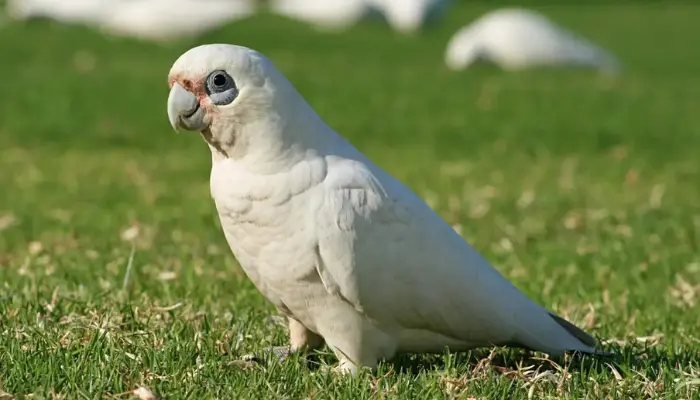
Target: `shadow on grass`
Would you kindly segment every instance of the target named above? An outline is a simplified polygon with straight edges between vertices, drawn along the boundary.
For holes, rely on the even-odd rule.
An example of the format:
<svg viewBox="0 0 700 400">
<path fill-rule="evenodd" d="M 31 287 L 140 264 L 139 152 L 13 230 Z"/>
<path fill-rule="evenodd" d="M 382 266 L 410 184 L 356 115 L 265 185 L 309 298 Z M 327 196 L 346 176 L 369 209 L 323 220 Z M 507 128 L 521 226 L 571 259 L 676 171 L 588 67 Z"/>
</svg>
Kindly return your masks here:
<svg viewBox="0 0 700 400">
<path fill-rule="evenodd" d="M 544 354 L 516 348 L 501 347 L 490 349 L 478 349 L 467 352 L 435 354 L 399 354 L 394 359 L 381 363 L 378 374 L 387 373 L 387 369 L 396 373 L 414 375 L 456 369 L 465 373 L 477 375 L 486 372 L 515 377 L 525 377 L 534 371 L 538 374 L 550 371 L 554 373 L 577 372 L 585 376 L 612 375 L 617 379 L 630 377 L 643 370 L 648 378 L 653 379 L 662 375 L 668 370 L 678 370 L 688 366 L 700 365 L 700 350 L 688 352 L 680 349 L 676 351 L 656 346 L 626 345 L 607 348 L 611 355 L 594 355 L 578 353 L 570 353 L 558 358 L 549 358 Z M 329 349 L 325 348 L 306 355 L 298 354 L 298 361 L 304 363 L 310 371 L 315 371 L 324 366 L 335 367 L 339 361 Z"/>
<path fill-rule="evenodd" d="M 548 358 L 542 354 L 520 349 L 506 348 L 497 348 L 490 352 L 477 350 L 461 353 L 447 353 L 440 355 L 401 354 L 386 364 L 395 371 L 414 375 L 444 369 L 457 368 L 475 372 L 488 370 L 505 375 L 518 375 L 520 371 L 528 370 L 560 372 L 565 371 L 576 371 L 586 375 L 613 374 L 624 378 L 635 373 L 634 370 L 646 370 L 649 379 L 670 370 L 676 370 L 691 365 L 700 365 L 700 351 L 669 353 L 669 350 L 658 347 L 628 345 L 610 349 L 612 355 L 593 355 L 578 353 L 573 353 L 557 358 Z"/>
</svg>

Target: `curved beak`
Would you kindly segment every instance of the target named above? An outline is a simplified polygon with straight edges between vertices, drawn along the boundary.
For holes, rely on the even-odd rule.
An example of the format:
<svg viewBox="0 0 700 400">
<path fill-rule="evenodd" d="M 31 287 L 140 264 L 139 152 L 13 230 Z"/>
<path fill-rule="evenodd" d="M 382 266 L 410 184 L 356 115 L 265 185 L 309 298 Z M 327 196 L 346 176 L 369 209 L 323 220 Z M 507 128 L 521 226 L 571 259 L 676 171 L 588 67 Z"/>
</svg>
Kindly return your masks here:
<svg viewBox="0 0 700 400">
<path fill-rule="evenodd" d="M 168 96 L 167 107 L 168 117 L 171 125 L 176 132 L 181 128 L 192 131 L 203 131 L 206 127 L 204 120 L 204 113 L 195 95 L 185 89 L 179 83 L 174 83 Z"/>
</svg>

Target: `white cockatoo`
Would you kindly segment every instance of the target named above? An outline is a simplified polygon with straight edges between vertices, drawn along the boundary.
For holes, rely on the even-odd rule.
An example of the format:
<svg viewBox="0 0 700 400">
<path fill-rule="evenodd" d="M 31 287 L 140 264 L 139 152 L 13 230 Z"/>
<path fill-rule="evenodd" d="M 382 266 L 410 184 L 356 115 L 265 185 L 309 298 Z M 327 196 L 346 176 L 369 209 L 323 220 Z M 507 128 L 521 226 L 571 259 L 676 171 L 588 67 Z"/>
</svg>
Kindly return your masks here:
<svg viewBox="0 0 700 400">
<path fill-rule="evenodd" d="M 420 29 L 430 20 L 437 20 L 445 11 L 452 0 L 365 0 L 371 9 L 381 14 L 390 26 L 397 31 L 406 34 L 414 33 Z"/>
<path fill-rule="evenodd" d="M 343 30 L 348 28 L 355 24 L 366 16 L 369 10 L 364 0 L 270 0 L 269 7 L 272 12 L 285 17 L 302 21 L 311 24 L 321 30 Z"/>
<path fill-rule="evenodd" d="M 445 63 L 450 69 L 457 70 L 466 68 L 478 60 L 487 60 L 507 70 L 514 70 L 542 66 L 576 66 L 597 69 L 613 73 L 619 70 L 619 62 L 614 56 L 586 39 L 571 32 L 555 24 L 543 15 L 534 11 L 520 8 L 504 8 L 487 13 L 469 25 L 462 28 L 450 39 L 445 54 Z"/>
<path fill-rule="evenodd" d="M 35 18 L 45 18 L 68 24 L 78 24 L 95 25 L 96 22 L 101 20 L 108 11 L 111 10 L 116 1 L 114 0 L 7 0 L 6 7 L 8 16 L 13 19 L 20 20 Z"/>
<path fill-rule="evenodd" d="M 418 31 L 429 19 L 435 19 L 445 11 L 447 5 L 452 0 L 296 0 L 270 0 L 270 8 L 273 13 L 310 23 L 320 29 L 327 30 L 344 30 L 359 22 L 360 20 L 371 17 L 383 17 L 393 29 L 404 34 Z"/>
<path fill-rule="evenodd" d="M 113 35 L 132 36 L 147 40 L 167 40 L 179 38 L 196 36 L 218 28 L 230 22 L 247 18 L 253 15 L 256 10 L 255 0 L 122 0 L 117 12 L 107 17 L 102 25 L 102 30 Z"/>
<path fill-rule="evenodd" d="M 8 7 L 10 16 L 16 19 L 25 19 L 37 17 L 50 18 L 65 23 L 82 24 L 100 29 L 107 34 L 132 37 L 152 41 L 164 41 L 201 34 L 209 30 L 215 29 L 229 22 L 251 16 L 255 11 L 255 0 L 9 0 Z"/>
<path fill-rule="evenodd" d="M 373 163 L 323 121 L 267 57 L 246 47 L 214 43 L 193 48 L 177 58 L 169 73 L 168 117 L 173 128 L 201 132 L 212 154 L 210 189 L 228 243 L 239 264 L 261 293 L 288 317 L 292 352 L 328 344 L 340 360 L 339 371 L 355 373 L 359 367 L 376 367 L 379 360 L 392 358 L 397 352 L 442 352 L 446 346 L 455 351 L 490 345 L 512 345 L 558 355 L 566 351 L 596 353 L 596 341 L 585 332 L 532 301 L 509 282 L 411 190 Z"/>
</svg>

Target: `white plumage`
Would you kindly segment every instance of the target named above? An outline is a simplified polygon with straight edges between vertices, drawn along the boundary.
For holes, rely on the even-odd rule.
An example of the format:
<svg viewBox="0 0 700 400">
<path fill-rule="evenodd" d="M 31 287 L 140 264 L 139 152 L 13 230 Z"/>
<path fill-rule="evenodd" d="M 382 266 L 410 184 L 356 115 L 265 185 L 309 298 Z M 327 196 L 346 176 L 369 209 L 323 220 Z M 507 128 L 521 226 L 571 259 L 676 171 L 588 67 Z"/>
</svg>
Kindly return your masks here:
<svg viewBox="0 0 700 400">
<path fill-rule="evenodd" d="M 8 14 L 11 18 L 20 20 L 34 18 L 47 18 L 68 24 L 86 24 L 90 25 L 102 19 L 114 6 L 116 0 L 8 0 L 6 6 Z"/>
<path fill-rule="evenodd" d="M 539 66 L 575 66 L 592 68 L 612 72 L 619 71 L 619 62 L 613 55 L 586 39 L 558 26 L 542 15 L 534 11 L 518 8 L 504 8 L 487 13 L 469 25 L 462 28 L 450 39 L 445 54 L 445 63 L 449 68 L 457 70 L 466 68 L 478 60 L 487 60 L 494 63 L 504 69 L 513 70 Z"/>
<path fill-rule="evenodd" d="M 384 18 L 393 29 L 402 33 L 412 33 L 418 31 L 429 20 L 438 18 L 445 10 L 451 0 L 271 0 L 270 7 L 272 12 L 286 17 L 303 21 L 322 29 L 342 30 L 350 27 L 365 18 L 378 17 Z"/>
<path fill-rule="evenodd" d="M 452 0 L 365 0 L 370 8 L 378 12 L 388 23 L 394 30 L 406 34 L 413 33 L 419 30 L 430 20 L 437 20 L 446 10 Z"/>
<path fill-rule="evenodd" d="M 244 47 L 218 44 L 195 47 L 184 54 L 173 65 L 169 74 L 168 116 L 173 127 L 202 132 L 212 154 L 211 191 L 229 247 L 252 282 L 289 320 L 292 351 L 319 346 L 325 341 L 340 359 L 340 371 L 356 372 L 358 366 L 375 367 L 380 359 L 393 357 L 397 352 L 441 352 L 447 346 L 456 351 L 495 344 L 520 346 L 557 355 L 569 350 L 596 353 L 594 338 L 535 303 L 513 286 L 411 190 L 369 160 L 329 126 L 316 113 L 271 62 L 261 54 Z"/>
<path fill-rule="evenodd" d="M 353 25 L 366 16 L 369 10 L 364 0 L 270 0 L 269 6 L 271 11 L 276 14 L 289 18 L 299 20 L 313 25 L 317 28 L 323 30 L 340 30 L 348 28 Z"/>
<path fill-rule="evenodd" d="M 111 35 L 135 37 L 143 40 L 164 41 L 184 37 L 198 35 L 221 26 L 229 22 L 251 16 L 255 10 L 255 0 L 8 0 L 9 14 L 16 19 L 25 19 L 38 17 L 49 18 L 65 23 L 86 25 L 97 28 Z"/>
</svg>

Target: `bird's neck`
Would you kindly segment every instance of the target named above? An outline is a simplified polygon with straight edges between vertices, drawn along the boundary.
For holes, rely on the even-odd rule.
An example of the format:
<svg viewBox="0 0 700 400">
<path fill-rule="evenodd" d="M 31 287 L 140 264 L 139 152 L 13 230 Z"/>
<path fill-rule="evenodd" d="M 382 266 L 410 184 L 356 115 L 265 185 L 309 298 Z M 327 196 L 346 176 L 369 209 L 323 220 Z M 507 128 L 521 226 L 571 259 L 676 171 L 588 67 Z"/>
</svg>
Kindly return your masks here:
<svg viewBox="0 0 700 400">
<path fill-rule="evenodd" d="M 229 129 L 223 130 L 214 129 L 202 131 L 202 136 L 209 146 L 212 153 L 212 162 L 216 163 L 225 160 L 235 163 L 249 172 L 263 175 L 283 172 L 290 169 L 299 162 L 318 156 L 325 155 L 337 135 L 309 108 L 306 112 L 301 111 L 281 116 L 276 116 L 262 119 L 246 124 L 230 124 Z"/>
</svg>

